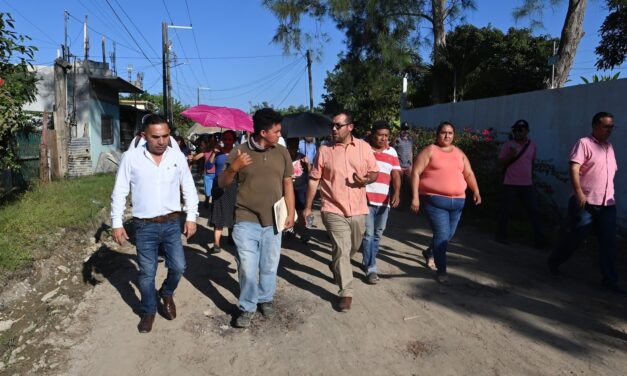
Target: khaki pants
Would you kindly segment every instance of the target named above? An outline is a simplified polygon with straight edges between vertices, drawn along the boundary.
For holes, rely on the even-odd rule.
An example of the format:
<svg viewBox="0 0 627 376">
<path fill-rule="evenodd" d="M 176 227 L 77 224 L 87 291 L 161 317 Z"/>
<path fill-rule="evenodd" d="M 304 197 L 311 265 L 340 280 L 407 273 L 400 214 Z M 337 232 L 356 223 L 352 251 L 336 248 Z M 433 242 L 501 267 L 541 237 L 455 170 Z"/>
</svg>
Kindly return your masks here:
<svg viewBox="0 0 627 376">
<path fill-rule="evenodd" d="M 322 220 L 332 241 L 332 266 L 333 272 L 340 289 L 338 295 L 341 297 L 353 297 L 353 291 L 352 284 L 353 280 L 353 275 L 351 263 L 351 258 L 359 249 L 361 245 L 365 230 L 365 223 L 366 215 L 358 215 L 349 217 L 327 212 L 322 212 Z"/>
</svg>

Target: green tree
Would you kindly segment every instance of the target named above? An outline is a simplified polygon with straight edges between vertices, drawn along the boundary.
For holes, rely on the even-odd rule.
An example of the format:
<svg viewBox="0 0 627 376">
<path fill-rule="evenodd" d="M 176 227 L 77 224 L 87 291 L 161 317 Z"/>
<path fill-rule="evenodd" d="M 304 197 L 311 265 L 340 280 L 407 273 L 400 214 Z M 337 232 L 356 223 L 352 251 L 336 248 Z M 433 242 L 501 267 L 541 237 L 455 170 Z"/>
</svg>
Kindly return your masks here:
<svg viewBox="0 0 627 376">
<path fill-rule="evenodd" d="M 16 161 L 17 155 L 15 136 L 18 132 L 27 130 L 29 126 L 26 116 L 22 108 L 25 104 L 34 100 L 36 93 L 36 74 L 28 69 L 33 67 L 28 61 L 33 58 L 36 47 L 28 46 L 29 36 L 18 34 L 15 30 L 14 21 L 10 14 L 0 12 L 0 171 L 7 169 L 15 170 L 19 167 Z"/>
<path fill-rule="evenodd" d="M 555 80 L 552 86 L 558 88 L 564 86 L 568 79 L 575 57 L 578 46 L 584 34 L 583 27 L 583 20 L 587 4 L 587 0 L 568 0 L 568 6 L 560 36 L 558 49 L 557 53 L 558 59 L 555 69 Z M 518 20 L 525 18 L 530 18 L 532 27 L 539 26 L 542 24 L 541 20 L 542 12 L 546 6 L 554 6 L 564 0 L 523 0 L 523 4 L 514 10 L 514 17 Z"/>
<path fill-rule="evenodd" d="M 413 37 L 419 37 L 418 26 L 423 22 L 427 22 L 432 29 L 432 52 L 431 101 L 435 103 L 440 103 L 443 60 L 440 51 L 446 44 L 446 32 L 445 25 L 454 21 L 460 17 L 465 9 L 474 9 L 474 0 L 389 0 L 385 1 L 371 0 L 352 1 L 336 0 L 264 0 L 263 4 L 279 19 L 279 25 L 273 41 L 282 45 L 287 53 L 293 49 L 301 51 L 303 41 L 309 44 L 317 40 L 325 42 L 328 35 L 317 31 L 313 34 L 303 32 L 301 25 L 301 18 L 306 17 L 312 18 L 317 22 L 321 22 L 327 17 L 331 17 L 342 30 L 346 21 L 351 19 L 355 13 L 366 15 L 365 21 L 371 19 L 376 22 L 367 22 L 370 26 L 382 21 L 390 25 L 403 26 L 414 32 Z"/>
<path fill-rule="evenodd" d="M 390 11 L 388 3 L 382 2 L 374 6 L 367 1 L 354 1 L 348 15 L 338 22 L 338 26 L 346 33 L 347 52 L 341 55 L 338 63 L 332 72 L 328 73 L 325 83 L 327 94 L 323 96 L 325 112 L 334 113 L 345 111 L 351 113 L 357 124 L 363 127 L 369 126 L 377 119 L 396 120 L 399 115 L 399 97 L 403 74 L 409 66 L 420 65 L 420 58 L 415 54 L 416 46 L 412 43 L 411 34 L 415 25 L 408 17 L 401 22 L 393 22 L 385 13 Z"/>
<path fill-rule="evenodd" d="M 182 136 L 186 136 L 189 130 L 194 124 L 194 122 L 180 114 L 190 106 L 185 105 L 175 98 L 173 98 L 172 105 L 172 110 L 174 122 L 173 132 Z M 162 107 L 163 99 L 163 93 L 151 94 L 147 92 L 144 92 L 139 94 L 132 94 L 127 97 L 129 99 L 144 100 L 152 103 L 158 107 L 157 113 L 165 117 Z"/>
<path fill-rule="evenodd" d="M 478 28 L 471 25 L 462 25 L 447 34 L 447 45 L 442 52 L 446 63 L 443 87 L 447 88 L 447 99 L 454 100 L 473 99 L 505 95 L 542 89 L 550 76 L 550 67 L 545 63 L 552 54 L 552 44 L 554 40 L 548 36 L 533 36 L 530 30 L 510 28 L 506 34 L 493 27 Z"/>
<path fill-rule="evenodd" d="M 627 53 L 627 2 L 624 0 L 607 0 L 607 6 L 610 12 L 604 21 L 599 31 L 601 39 L 595 51 L 599 58 L 595 64 L 597 68 L 607 70 L 619 66 L 625 61 Z"/>
</svg>

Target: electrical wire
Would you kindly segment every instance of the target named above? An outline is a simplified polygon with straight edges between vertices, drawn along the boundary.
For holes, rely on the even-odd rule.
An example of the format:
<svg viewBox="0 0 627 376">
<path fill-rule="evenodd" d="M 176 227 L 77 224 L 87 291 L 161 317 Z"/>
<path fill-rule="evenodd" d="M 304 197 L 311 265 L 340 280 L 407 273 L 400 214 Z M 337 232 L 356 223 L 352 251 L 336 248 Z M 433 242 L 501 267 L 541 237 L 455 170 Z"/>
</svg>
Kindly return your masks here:
<svg viewBox="0 0 627 376">
<path fill-rule="evenodd" d="M 280 107 L 283 103 L 289 96 L 297 85 L 302 79 L 304 75 L 305 74 L 301 74 L 301 75 L 286 95 L 281 102 L 279 102 L 276 106 L 276 107 Z M 305 71 L 306 70 L 301 71 L 304 73 Z"/>
<path fill-rule="evenodd" d="M 274 76 L 268 78 L 267 82 L 252 88 L 249 90 L 233 95 L 225 97 L 218 98 L 214 98 L 214 100 L 224 100 L 228 99 L 239 98 L 243 96 L 254 92 L 261 91 L 266 91 L 270 88 L 277 84 L 280 80 L 276 79 L 272 79 Z M 298 67 L 298 65 L 293 65 L 287 70 L 283 76 L 284 77 L 291 73 L 294 69 L 294 67 Z M 274 75 L 276 76 L 279 74 L 278 73 Z"/>
<path fill-rule="evenodd" d="M 153 63 L 152 61 L 145 53 L 130 31 L 128 29 L 125 24 L 117 13 L 109 1 L 110 0 L 105 0 L 106 2 L 109 6 L 120 23 L 129 35 L 135 44 L 139 49 L 144 57 L 151 63 Z"/>
<path fill-rule="evenodd" d="M 49 34 L 42 30 L 41 28 L 31 21 L 18 10 L 14 7 L 7 1 L 4 2 L 27 22 L 37 29 L 39 31 L 54 44 L 58 46 L 59 44 L 50 37 Z"/>
<path fill-rule="evenodd" d="M 194 41 L 195 48 L 197 53 L 197 56 L 200 60 L 200 53 L 198 45 L 198 43 L 195 32 L 195 29 L 191 28 Z M 204 66 L 201 61 L 200 65 L 203 76 L 205 80 L 205 84 L 209 86 L 209 81 L 206 74 Z M 190 23 L 190 27 L 192 27 L 192 23 L 191 14 L 188 2 L 188 0 L 185 0 L 186 7 Z"/>
<path fill-rule="evenodd" d="M 118 1 L 119 0 L 114 0 L 115 2 L 122 11 L 123 13 L 140 35 L 154 54 L 158 55 L 158 53 L 153 47 L 141 30 L 129 16 L 126 12 L 124 8 Z"/>
</svg>

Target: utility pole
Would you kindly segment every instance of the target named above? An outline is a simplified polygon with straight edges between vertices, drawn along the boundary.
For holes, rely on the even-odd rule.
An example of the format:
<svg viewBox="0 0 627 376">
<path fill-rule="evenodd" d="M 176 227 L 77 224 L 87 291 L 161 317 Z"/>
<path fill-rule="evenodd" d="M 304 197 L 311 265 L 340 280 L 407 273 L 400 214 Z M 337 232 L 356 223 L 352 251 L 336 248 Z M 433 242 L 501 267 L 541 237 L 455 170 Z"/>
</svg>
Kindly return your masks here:
<svg viewBox="0 0 627 376">
<path fill-rule="evenodd" d="M 88 25 L 88 17 L 89 16 L 85 15 L 84 28 L 84 60 L 86 63 L 89 57 L 89 44 Z"/>
<path fill-rule="evenodd" d="M 312 72 L 312 64 L 311 51 L 309 48 L 306 53 L 307 63 L 308 72 L 309 90 L 309 102 L 310 100 L 309 106 L 310 112 L 313 112 L 314 105 L 313 102 L 313 93 Z"/>
<path fill-rule="evenodd" d="M 106 58 L 105 43 L 105 38 L 103 35 L 101 40 L 102 52 L 102 58 L 103 66 L 106 62 Z"/>
<path fill-rule="evenodd" d="M 168 28 L 181 29 L 192 29 L 192 26 L 182 26 L 168 25 L 165 21 L 162 24 L 162 50 L 163 72 L 163 97 L 164 113 L 172 130 L 174 129 L 174 125 L 172 109 L 172 89 L 170 71 L 170 53 L 171 45 L 168 36 Z"/>
<path fill-rule="evenodd" d="M 454 73 L 453 82 L 453 103 L 456 103 L 457 101 L 457 90 L 456 92 L 457 86 L 457 80 L 456 69 L 453 69 L 453 75 Z"/>
<path fill-rule="evenodd" d="M 68 35 L 68 29 L 69 13 L 66 9 L 64 12 L 64 39 L 63 56 L 63 60 L 67 61 L 69 60 L 69 56 Z"/>
<path fill-rule="evenodd" d="M 551 89 L 553 89 L 555 88 L 554 84 L 555 74 L 555 65 L 557 62 L 555 58 L 556 52 L 556 43 L 557 42 L 553 41 L 553 60 L 551 65 L 552 67 L 551 85 Z"/>
<path fill-rule="evenodd" d="M 401 104 L 401 110 L 402 110 L 406 109 L 407 105 L 407 100 L 408 80 L 408 73 L 405 73 L 402 80 Z"/>
<path fill-rule="evenodd" d="M 170 121 L 170 114 L 169 101 L 168 99 L 169 95 L 168 88 L 170 87 L 169 76 L 169 47 L 168 30 L 168 26 L 166 22 L 162 22 L 162 66 L 163 70 L 162 74 L 163 78 L 163 114 L 171 126 L 173 125 Z"/>
<path fill-rule="evenodd" d="M 210 90 L 210 88 L 208 87 L 197 87 L 197 103 L 199 106 L 200 102 L 200 91 L 203 90 Z"/>
</svg>

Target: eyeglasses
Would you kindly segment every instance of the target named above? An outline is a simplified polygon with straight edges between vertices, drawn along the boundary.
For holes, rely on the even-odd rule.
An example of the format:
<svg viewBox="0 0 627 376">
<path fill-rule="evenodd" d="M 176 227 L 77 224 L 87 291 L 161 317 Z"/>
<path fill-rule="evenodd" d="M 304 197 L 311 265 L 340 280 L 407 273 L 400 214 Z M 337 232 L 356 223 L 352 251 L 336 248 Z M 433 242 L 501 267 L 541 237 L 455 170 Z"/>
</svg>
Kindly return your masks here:
<svg viewBox="0 0 627 376">
<path fill-rule="evenodd" d="M 603 125 L 602 128 L 606 130 L 612 130 L 616 127 L 615 126 L 614 124 L 611 124 L 607 125 Z"/>
<path fill-rule="evenodd" d="M 344 126 L 351 124 L 352 123 L 331 123 L 332 128 L 333 128 L 337 130 L 341 129 Z"/>
</svg>

